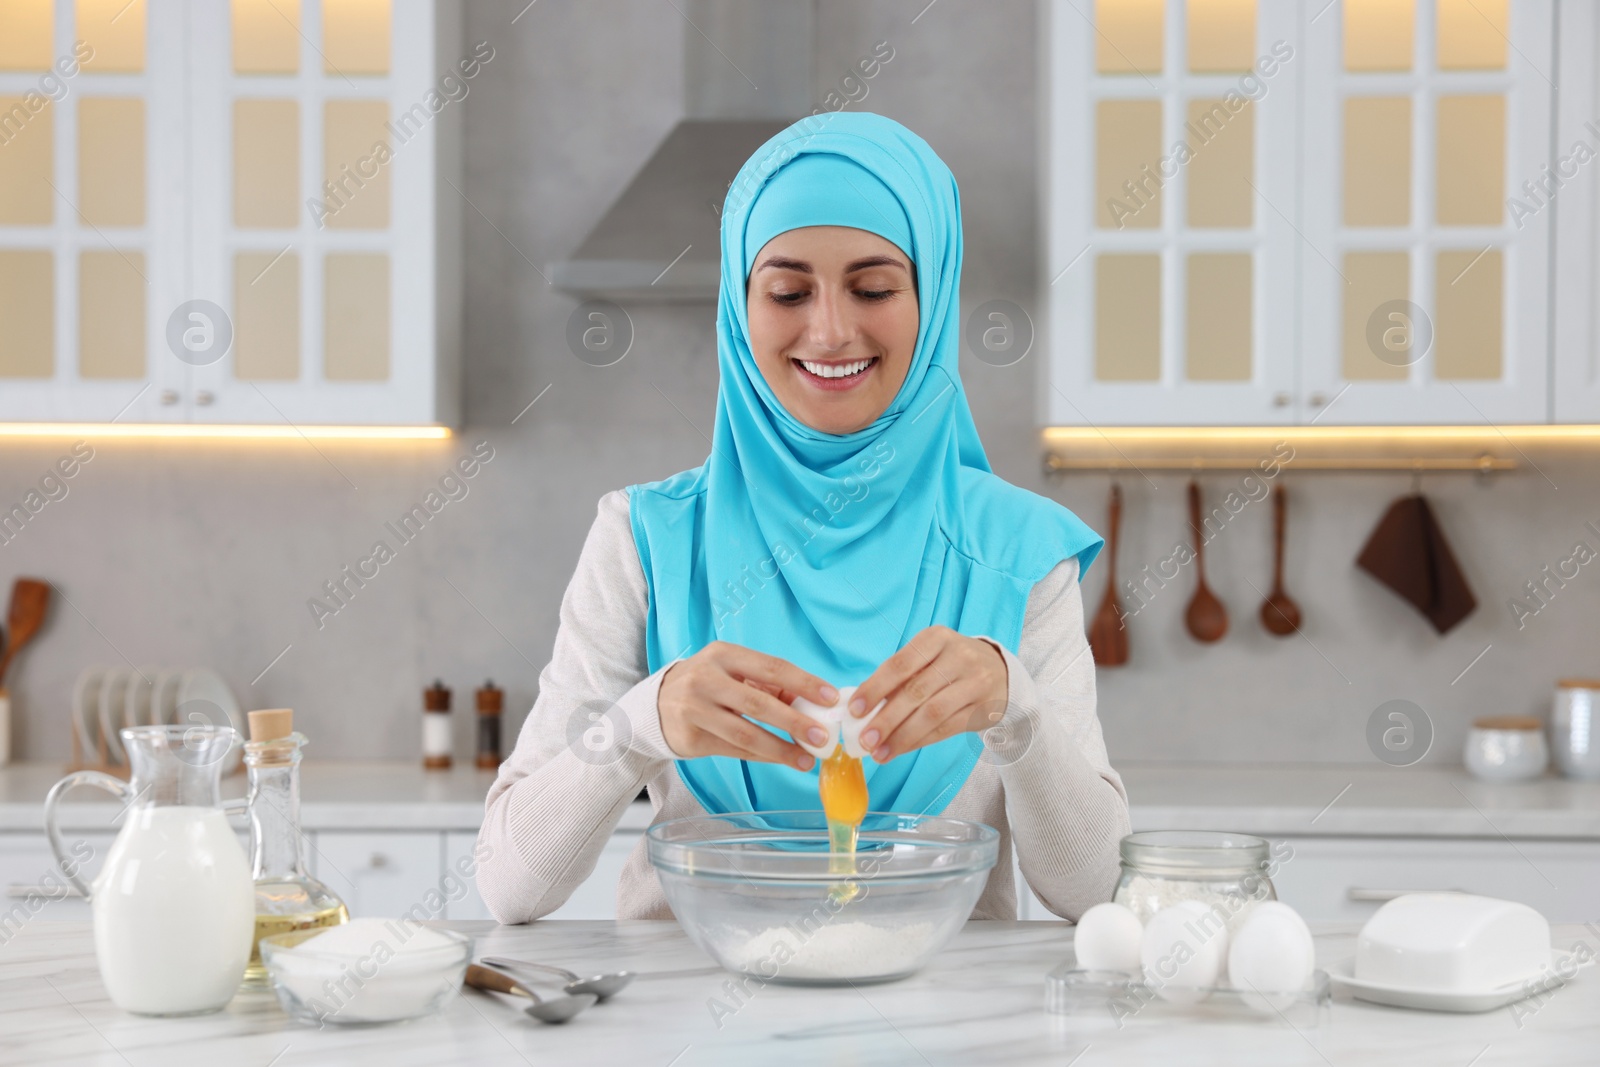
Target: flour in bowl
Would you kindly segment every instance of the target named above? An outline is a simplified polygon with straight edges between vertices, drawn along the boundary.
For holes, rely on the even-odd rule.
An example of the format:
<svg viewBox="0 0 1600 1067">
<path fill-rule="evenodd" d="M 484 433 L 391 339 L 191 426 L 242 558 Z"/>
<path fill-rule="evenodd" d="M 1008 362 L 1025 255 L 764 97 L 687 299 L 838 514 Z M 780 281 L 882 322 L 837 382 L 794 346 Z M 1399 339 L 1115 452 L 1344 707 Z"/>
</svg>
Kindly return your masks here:
<svg viewBox="0 0 1600 1067">
<path fill-rule="evenodd" d="M 908 972 L 918 966 L 942 923 L 925 922 L 898 926 L 883 926 L 861 921 L 834 921 L 807 931 L 786 925 L 772 928 L 721 947 L 724 966 L 769 979 L 790 980 L 848 979 L 889 976 Z"/>
</svg>

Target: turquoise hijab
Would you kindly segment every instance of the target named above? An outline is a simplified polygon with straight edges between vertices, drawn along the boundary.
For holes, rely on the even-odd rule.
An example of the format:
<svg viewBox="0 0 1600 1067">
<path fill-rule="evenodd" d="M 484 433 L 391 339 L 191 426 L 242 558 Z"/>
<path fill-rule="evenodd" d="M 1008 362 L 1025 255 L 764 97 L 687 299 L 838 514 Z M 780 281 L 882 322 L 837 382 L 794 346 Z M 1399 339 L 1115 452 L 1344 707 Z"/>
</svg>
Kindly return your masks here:
<svg viewBox="0 0 1600 1067">
<path fill-rule="evenodd" d="M 1061 560 L 1077 557 L 1081 576 L 1103 542 L 1068 509 L 991 474 L 958 374 L 960 270 L 964 253 L 957 187 L 950 171 L 923 139 L 895 121 L 872 113 L 829 113 L 801 120 L 768 140 L 742 167 L 727 194 L 721 218 L 721 280 L 717 324 L 720 380 L 711 452 L 704 464 L 662 481 L 628 486 L 633 534 L 649 589 L 646 644 L 651 673 L 719 639 L 778 656 L 838 686 L 858 684 L 925 627 L 940 623 L 968 636 L 987 636 L 1016 653 L 1029 591 Z M 862 430 L 840 436 L 812 429 L 787 412 L 769 387 L 750 350 L 745 281 L 765 242 L 790 228 L 847 225 L 878 234 L 900 247 L 914 263 L 921 320 L 907 377 L 887 411 Z M 677 761 L 678 774 L 695 797 L 711 814 L 819 808 L 817 771 L 715 755 Z M 968 776 L 982 751 L 976 735 L 966 732 L 878 764 L 863 761 L 872 811 L 940 814 Z"/>
</svg>

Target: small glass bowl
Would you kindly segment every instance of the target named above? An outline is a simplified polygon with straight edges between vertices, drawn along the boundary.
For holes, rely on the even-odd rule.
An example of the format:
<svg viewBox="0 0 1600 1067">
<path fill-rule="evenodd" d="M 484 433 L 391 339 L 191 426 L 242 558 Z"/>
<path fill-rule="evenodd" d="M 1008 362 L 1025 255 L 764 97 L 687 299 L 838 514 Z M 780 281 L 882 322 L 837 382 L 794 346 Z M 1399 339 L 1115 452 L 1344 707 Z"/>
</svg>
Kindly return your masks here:
<svg viewBox="0 0 1600 1067">
<path fill-rule="evenodd" d="M 473 950 L 473 939 L 453 931 L 432 929 L 452 942 L 447 946 L 419 951 L 395 953 L 396 944 L 402 941 L 403 920 L 396 920 L 396 937 L 375 943 L 374 953 L 354 959 L 347 954 L 318 953 L 313 939 L 339 927 L 293 931 L 261 938 L 261 957 L 282 1008 L 293 1017 L 309 1024 L 368 1025 L 401 1021 L 433 1014 L 460 990 Z M 377 945 L 387 945 L 389 953 L 378 953 Z"/>
<path fill-rule="evenodd" d="M 862 821 L 855 857 L 831 853 L 825 815 L 819 810 L 694 816 L 659 822 L 646 833 L 648 853 L 673 913 L 690 939 L 724 968 L 769 982 L 812 985 L 889 981 L 914 973 L 951 941 L 968 920 L 998 856 L 998 831 L 984 824 L 936 816 L 869 812 Z"/>
</svg>

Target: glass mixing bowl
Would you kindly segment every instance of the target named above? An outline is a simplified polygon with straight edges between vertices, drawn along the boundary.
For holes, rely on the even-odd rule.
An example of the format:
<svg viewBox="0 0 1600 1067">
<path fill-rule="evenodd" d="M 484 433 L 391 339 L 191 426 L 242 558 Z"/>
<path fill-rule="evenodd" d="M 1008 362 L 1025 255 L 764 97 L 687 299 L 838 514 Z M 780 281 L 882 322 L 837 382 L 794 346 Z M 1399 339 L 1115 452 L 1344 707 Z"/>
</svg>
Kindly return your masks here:
<svg viewBox="0 0 1600 1067">
<path fill-rule="evenodd" d="M 672 910 L 690 939 L 725 969 L 776 983 L 819 985 L 893 980 L 916 972 L 954 937 L 966 922 L 997 859 L 999 834 L 988 825 L 936 816 L 870 812 L 862 822 L 854 861 L 830 853 L 826 820 L 819 810 L 696 816 L 664 821 L 647 830 L 647 850 Z"/>
</svg>

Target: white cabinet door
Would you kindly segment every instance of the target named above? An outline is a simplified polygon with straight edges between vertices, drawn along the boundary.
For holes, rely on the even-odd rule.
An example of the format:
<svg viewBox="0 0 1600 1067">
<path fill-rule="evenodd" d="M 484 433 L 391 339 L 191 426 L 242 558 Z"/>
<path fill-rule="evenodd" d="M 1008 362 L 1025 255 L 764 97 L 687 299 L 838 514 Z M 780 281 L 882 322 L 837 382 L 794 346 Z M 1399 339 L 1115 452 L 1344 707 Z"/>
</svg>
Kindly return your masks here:
<svg viewBox="0 0 1600 1067">
<path fill-rule="evenodd" d="M 1297 909 L 1307 921 L 1365 922 L 1386 899 L 1400 892 L 1427 890 L 1458 890 L 1517 901 L 1536 908 L 1553 923 L 1591 922 L 1594 918 L 1594 891 L 1600 883 L 1600 843 L 1483 840 L 1344 838 L 1288 838 L 1293 854 L 1271 876 L 1279 898 Z"/>
<path fill-rule="evenodd" d="M 557 919 L 616 919 L 616 894 L 622 868 L 628 856 L 643 836 L 639 831 L 616 830 L 604 847 L 592 873 L 573 893 L 566 903 L 546 917 Z"/>
<path fill-rule="evenodd" d="M 1287 424 L 1295 419 L 1295 264 L 1300 244 L 1293 225 L 1299 76 L 1293 49 L 1299 21 L 1298 0 L 1260 0 L 1246 24 L 1223 27 L 1224 35 L 1245 43 L 1225 57 L 1197 57 L 1185 48 L 1183 0 L 1134 5 L 1084 5 L 1072 0 L 1045 0 L 1040 9 L 1045 31 L 1041 207 L 1046 231 L 1039 274 L 1046 344 L 1039 415 L 1056 425 Z"/>
<path fill-rule="evenodd" d="M 1510 5 L 1504 28 L 1473 6 L 1420 0 L 1413 5 L 1366 5 L 1348 12 L 1341 3 L 1307 25 L 1300 60 L 1304 80 L 1300 344 L 1303 387 L 1324 400 L 1322 424 L 1448 424 L 1484 427 L 1549 421 L 1549 243 L 1554 212 L 1529 200 L 1523 184 L 1540 180 L 1549 163 L 1554 61 L 1553 0 L 1522 0 Z"/>
<path fill-rule="evenodd" d="M 0 5 L 0 34 L 10 57 L 0 78 L 0 422 L 410 426 L 458 422 L 460 335 L 463 89 L 494 58 L 491 45 L 464 47 L 460 0 L 278 6 L 190 0 L 125 5 L 111 16 L 72 0 Z"/>
<path fill-rule="evenodd" d="M 460 7 L 451 0 L 348 5 L 338 21 L 316 18 L 318 5 L 266 18 L 302 18 L 308 23 L 280 54 L 244 54 L 251 31 L 214 0 L 191 0 L 189 70 L 194 87 L 189 114 L 194 169 L 188 299 L 204 299 L 224 308 L 233 333 L 233 350 L 191 370 L 197 392 L 210 400 L 199 421 L 256 424 L 423 424 L 453 421 L 455 339 L 453 217 L 459 210 L 459 172 L 451 167 L 464 110 L 438 93 L 441 76 L 460 78 L 462 61 L 481 71 L 481 60 L 462 50 Z"/>
<path fill-rule="evenodd" d="M 454 920 L 493 920 L 494 916 L 490 913 L 477 888 L 476 882 L 469 872 L 475 871 L 476 863 L 473 852 L 478 836 L 476 832 L 451 831 L 445 834 L 445 859 L 446 869 L 443 876 L 447 889 L 447 918 Z"/>
<path fill-rule="evenodd" d="M 61 877 L 45 836 L 41 833 L 2 833 L 0 837 L 0 926 L 0 944 L 14 936 L 21 927 L 33 919 L 56 920 L 87 920 L 90 916 L 88 902 L 68 887 Z M 69 853 L 81 862 L 80 877 L 91 883 L 100 870 L 115 835 L 111 833 L 63 833 Z"/>
<path fill-rule="evenodd" d="M 1600 284 L 1600 161 L 1600 76 L 1600 9 L 1590 0 L 1571 0 L 1560 7 L 1559 71 L 1560 75 L 1559 110 L 1552 163 L 1553 177 L 1545 180 L 1554 199 L 1545 210 L 1560 220 L 1555 229 L 1555 317 L 1553 341 L 1554 419 L 1557 423 L 1600 423 Z"/>
<path fill-rule="evenodd" d="M 181 419 L 183 369 L 164 342 L 167 316 L 178 304 L 183 264 L 184 78 L 181 64 L 161 61 L 180 54 L 184 13 L 181 4 L 130 5 L 114 22 L 92 17 L 77 26 L 72 2 L 57 0 L 52 4 L 0 5 L 0 35 L 14 59 L 0 75 L 0 268 L 0 421 L 100 422 Z"/>
<path fill-rule="evenodd" d="M 442 884 L 444 865 L 443 834 L 436 832 L 320 831 L 311 836 L 311 873 L 344 899 L 352 917 L 391 918 L 406 915 L 422 920 L 446 918 L 448 886 Z"/>
</svg>

